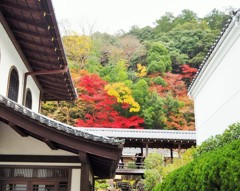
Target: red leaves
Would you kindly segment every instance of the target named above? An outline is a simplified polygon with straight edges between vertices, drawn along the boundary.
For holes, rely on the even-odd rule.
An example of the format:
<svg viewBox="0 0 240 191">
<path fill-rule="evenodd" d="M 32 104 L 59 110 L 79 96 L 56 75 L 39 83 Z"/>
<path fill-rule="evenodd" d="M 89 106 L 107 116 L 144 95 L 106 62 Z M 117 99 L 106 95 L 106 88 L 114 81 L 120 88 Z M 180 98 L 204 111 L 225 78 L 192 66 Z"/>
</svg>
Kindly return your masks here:
<svg viewBox="0 0 240 191">
<path fill-rule="evenodd" d="M 194 76 L 197 71 L 197 69 L 195 68 L 191 68 L 189 65 L 185 64 L 181 66 L 182 73 L 182 77 L 183 79 L 187 84 L 190 83 Z"/>
<path fill-rule="evenodd" d="M 117 101 L 116 97 L 108 95 L 104 88 L 107 82 L 101 79 L 98 75 L 94 74 L 86 74 L 79 80 L 79 88 L 81 89 L 81 93 L 78 98 L 82 99 L 89 108 L 86 108 L 87 112 L 83 118 L 76 121 L 76 126 L 93 127 L 119 128 L 141 128 L 140 125 L 145 120 L 137 116 L 128 117 L 121 116 L 119 112 L 114 109 L 114 106 L 118 106 L 119 104 Z M 122 104 L 121 107 L 124 109 L 128 109 L 130 105 L 126 104 Z"/>
<path fill-rule="evenodd" d="M 155 85 L 151 88 L 157 91 L 160 95 L 165 97 L 165 96 L 171 92 L 174 98 L 175 97 L 181 97 L 187 95 L 187 91 L 186 84 L 188 84 L 193 78 L 198 69 L 194 68 L 191 68 L 189 65 L 185 64 L 181 66 L 182 74 L 174 74 L 169 72 L 164 75 L 163 78 L 166 81 L 167 85 L 165 86 L 159 85 Z"/>
<path fill-rule="evenodd" d="M 186 86 L 183 80 L 182 79 L 182 75 L 180 74 L 173 74 L 169 72 L 168 73 L 167 72 L 163 78 L 166 81 L 167 85 L 165 86 L 159 85 L 155 85 L 151 87 L 152 90 L 156 90 L 161 96 L 166 97 L 170 92 L 173 96 L 174 97 L 179 97 L 183 96 L 187 94 L 187 91 Z"/>
</svg>

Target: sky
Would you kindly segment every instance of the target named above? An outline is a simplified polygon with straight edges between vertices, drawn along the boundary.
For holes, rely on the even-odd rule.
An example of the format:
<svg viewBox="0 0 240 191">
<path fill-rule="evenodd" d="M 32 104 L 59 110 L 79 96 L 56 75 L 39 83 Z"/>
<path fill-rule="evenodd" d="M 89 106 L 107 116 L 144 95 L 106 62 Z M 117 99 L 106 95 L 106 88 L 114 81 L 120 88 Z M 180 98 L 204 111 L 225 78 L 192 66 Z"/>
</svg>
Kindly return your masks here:
<svg viewBox="0 0 240 191">
<path fill-rule="evenodd" d="M 61 29 L 61 23 L 66 23 L 64 25 L 81 34 L 84 33 L 87 35 L 96 31 L 105 32 L 111 34 L 115 34 L 121 30 L 127 32 L 131 27 L 135 25 L 141 28 L 147 26 L 154 26 L 155 21 L 167 12 L 172 12 L 176 16 L 181 13 L 182 10 L 189 9 L 195 12 L 200 17 L 204 17 L 215 8 L 222 11 L 229 7 L 240 8 L 240 0 L 52 0 L 57 19 Z"/>
</svg>

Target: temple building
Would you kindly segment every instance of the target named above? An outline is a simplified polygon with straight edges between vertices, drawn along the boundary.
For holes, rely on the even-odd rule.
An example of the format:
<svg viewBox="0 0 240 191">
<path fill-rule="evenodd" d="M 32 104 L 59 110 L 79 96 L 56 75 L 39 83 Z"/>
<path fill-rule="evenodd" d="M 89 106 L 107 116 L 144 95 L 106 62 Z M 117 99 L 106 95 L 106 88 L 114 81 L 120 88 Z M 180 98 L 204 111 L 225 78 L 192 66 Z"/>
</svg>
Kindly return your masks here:
<svg viewBox="0 0 240 191">
<path fill-rule="evenodd" d="M 51 119 L 39 113 L 42 101 L 71 101 L 77 98 L 76 92 L 72 81 L 62 43 L 51 0 L 1 0 L 0 3 L 0 190 L 5 191 L 40 191 L 44 190 L 51 191 L 90 191 L 94 190 L 94 180 L 100 178 L 113 178 L 120 159 L 123 147 L 124 141 L 99 135 L 93 134 L 82 129 L 70 126 Z"/>
</svg>

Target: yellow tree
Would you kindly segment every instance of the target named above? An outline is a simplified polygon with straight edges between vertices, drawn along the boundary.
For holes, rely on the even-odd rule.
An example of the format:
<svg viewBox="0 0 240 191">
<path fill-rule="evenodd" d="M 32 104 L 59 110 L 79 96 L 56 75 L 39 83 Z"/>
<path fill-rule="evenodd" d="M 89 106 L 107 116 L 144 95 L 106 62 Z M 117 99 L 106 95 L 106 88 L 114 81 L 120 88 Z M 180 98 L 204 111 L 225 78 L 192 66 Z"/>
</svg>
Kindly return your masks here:
<svg viewBox="0 0 240 191">
<path fill-rule="evenodd" d="M 142 64 L 137 64 L 137 71 L 138 69 L 137 76 L 139 77 L 143 77 L 147 75 L 147 70 L 146 66 L 140 65 Z"/>
<path fill-rule="evenodd" d="M 90 37 L 82 35 L 83 36 L 81 36 L 76 33 L 72 34 L 74 35 L 71 35 L 63 37 L 63 41 L 67 57 L 68 57 L 68 59 L 76 63 L 80 69 L 84 68 L 86 60 L 87 59 L 89 54 L 92 47 L 92 41 Z"/>
<path fill-rule="evenodd" d="M 116 82 L 118 83 L 109 84 L 105 86 L 105 89 L 109 95 L 113 96 L 117 98 L 117 102 L 120 103 L 127 104 L 125 105 L 129 106 L 129 112 L 136 112 L 140 111 L 140 105 L 136 102 L 132 96 L 132 93 L 130 89 L 121 82 Z"/>
</svg>

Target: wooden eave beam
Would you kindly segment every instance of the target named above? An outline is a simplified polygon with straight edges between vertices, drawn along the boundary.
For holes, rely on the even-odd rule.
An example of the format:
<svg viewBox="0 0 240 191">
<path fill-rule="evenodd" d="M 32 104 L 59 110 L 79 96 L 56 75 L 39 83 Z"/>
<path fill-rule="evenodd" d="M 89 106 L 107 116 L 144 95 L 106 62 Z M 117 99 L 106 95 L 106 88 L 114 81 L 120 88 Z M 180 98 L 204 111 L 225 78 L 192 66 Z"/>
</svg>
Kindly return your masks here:
<svg viewBox="0 0 240 191">
<path fill-rule="evenodd" d="M 44 139 L 44 141 L 48 146 L 50 149 L 54 150 L 58 150 L 58 148 L 52 141 L 48 139 Z"/>
<path fill-rule="evenodd" d="M 22 128 L 21 128 L 14 124 L 10 122 L 7 124 L 16 132 L 21 136 L 23 137 L 27 137 L 29 135 L 25 133 Z"/>
<path fill-rule="evenodd" d="M 58 100 L 66 100 L 64 101 L 69 100 L 69 101 L 72 100 L 70 101 L 74 100 L 74 96 L 71 94 L 65 94 L 57 93 L 53 92 L 55 93 L 49 92 L 42 92 L 46 95 L 44 96 L 49 96 L 47 97 L 52 96 L 53 98 L 51 99 Z"/>
<path fill-rule="evenodd" d="M 48 127 L 47 125 L 34 120 L 6 106 L 2 105 L 0 105 L 0 116 L 4 119 L 11 122 L 14 122 L 14 124 L 18 124 L 18 126 L 32 133 L 42 137 L 58 144 L 59 145 L 65 145 L 65 146 L 79 151 L 80 152 L 86 152 L 86 153 L 116 161 L 119 159 L 119 155 L 121 155 L 121 153 L 122 149 L 115 145 L 112 145 L 104 143 L 86 139 L 85 138 L 66 133 L 64 131 L 60 131 L 52 127 Z"/>
<path fill-rule="evenodd" d="M 61 65 L 59 64 L 58 63 L 57 57 L 55 60 L 57 60 L 55 62 L 47 60 L 39 59 L 35 57 L 35 59 L 32 55 L 28 55 L 27 58 L 29 61 L 29 62 L 33 62 L 38 63 L 41 65 L 54 65 L 52 66 L 57 65 Z"/>
<path fill-rule="evenodd" d="M 16 6 L 16 4 L 5 2 L 1 2 L 0 0 L 0 7 L 8 8 L 22 11 L 33 14 L 44 15 L 44 11 L 37 9 L 29 8 L 21 6 Z"/>
<path fill-rule="evenodd" d="M 56 84 L 56 82 L 52 82 L 47 80 L 42 79 L 38 80 L 42 83 L 46 84 L 55 88 L 59 88 L 57 87 L 61 88 L 65 88 L 70 87 L 62 84 L 57 83 L 59 84 Z"/>
<path fill-rule="evenodd" d="M 44 93 L 57 96 L 58 97 L 72 97 L 72 94 L 70 93 L 66 94 L 68 93 L 64 93 L 64 91 L 60 92 L 52 91 L 46 90 L 48 91 L 44 91 Z"/>
<path fill-rule="evenodd" d="M 25 30 L 19 29 L 16 28 L 16 29 L 11 30 L 15 33 L 21 34 L 33 37 L 37 37 L 49 40 L 53 40 L 51 39 L 54 38 L 49 35 L 42 34 L 38 33 Z"/>
<path fill-rule="evenodd" d="M 68 70 L 68 66 L 66 66 L 62 69 L 54 70 L 43 70 L 39 71 L 27 72 L 26 71 L 25 76 L 30 76 L 28 75 L 32 76 L 45 75 L 55 74 L 64 73 L 66 73 Z"/>
<path fill-rule="evenodd" d="M 34 42 L 27 40 L 25 40 L 17 39 L 18 43 L 23 44 L 30 46 L 33 46 L 38 48 L 41 47 L 39 48 L 44 48 L 51 51 L 55 49 L 55 48 L 54 44 L 53 46 L 48 46 L 41 43 Z"/>
<path fill-rule="evenodd" d="M 60 88 L 52 87 L 48 87 L 50 88 L 45 88 L 46 92 L 56 93 L 60 95 L 71 95 L 71 90 L 67 88 L 66 87 L 64 91 L 63 89 L 59 87 Z"/>
<path fill-rule="evenodd" d="M 10 21 L 24 24 L 29 25 L 34 27 L 38 27 L 43 29 L 48 30 L 49 26 L 48 24 L 43 23 L 35 22 L 28 20 L 22 19 L 15 17 L 6 17 L 6 20 Z"/>
<path fill-rule="evenodd" d="M 48 68 L 50 71 L 49 67 L 51 66 L 47 65 L 47 66 L 43 64 L 34 62 L 30 62 L 31 64 L 31 68 L 32 66 L 33 71 L 37 71 L 46 70 Z M 59 68 L 54 68 L 56 67 L 50 69 L 53 70 L 57 69 Z"/>
<path fill-rule="evenodd" d="M 27 82 L 27 77 L 30 76 L 48 75 L 53 74 L 66 73 L 68 70 L 68 66 L 66 66 L 62 69 L 54 70 L 46 70 L 36 71 L 30 72 L 26 72 L 24 76 L 24 81 L 23 94 L 24 96 L 26 92 Z M 60 95 L 56 93 L 53 93 L 53 95 L 58 96 L 67 96 L 65 95 Z M 22 100 L 22 103 L 24 103 L 24 97 Z M 43 91 L 45 92 L 44 89 Z M 56 98 L 58 98 L 57 96 Z"/>
<path fill-rule="evenodd" d="M 58 56 L 56 52 L 53 50 L 54 51 L 51 51 L 55 53 L 53 54 L 48 51 L 49 52 L 38 50 L 36 50 L 30 49 L 26 47 L 22 47 L 23 52 L 28 53 L 37 54 L 41 56 L 50 57 L 57 57 Z"/>
</svg>

